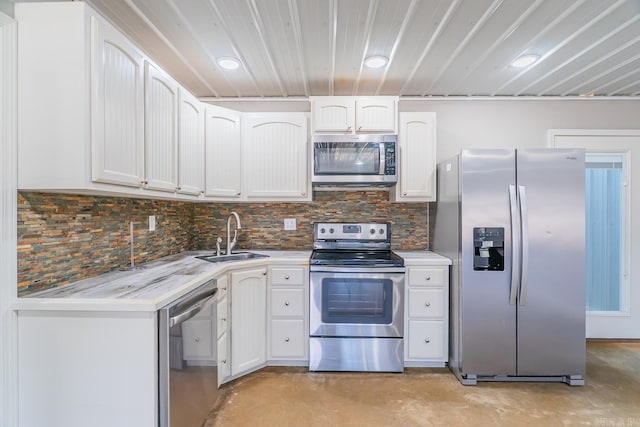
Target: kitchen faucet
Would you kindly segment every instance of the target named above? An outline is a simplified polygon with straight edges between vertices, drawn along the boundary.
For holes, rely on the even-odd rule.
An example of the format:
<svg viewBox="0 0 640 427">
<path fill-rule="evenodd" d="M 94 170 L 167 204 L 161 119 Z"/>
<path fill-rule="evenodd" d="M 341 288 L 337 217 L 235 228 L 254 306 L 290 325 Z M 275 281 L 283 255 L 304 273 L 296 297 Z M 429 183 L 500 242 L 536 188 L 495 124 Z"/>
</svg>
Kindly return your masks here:
<svg viewBox="0 0 640 427">
<path fill-rule="evenodd" d="M 236 245 L 237 241 L 237 231 L 242 228 L 240 218 L 238 214 L 234 210 L 228 215 L 227 222 L 227 238 L 226 255 L 230 255 L 234 246 Z M 235 217 L 236 223 L 236 227 L 234 230 L 234 236 L 231 242 L 231 221 L 232 217 Z"/>
</svg>

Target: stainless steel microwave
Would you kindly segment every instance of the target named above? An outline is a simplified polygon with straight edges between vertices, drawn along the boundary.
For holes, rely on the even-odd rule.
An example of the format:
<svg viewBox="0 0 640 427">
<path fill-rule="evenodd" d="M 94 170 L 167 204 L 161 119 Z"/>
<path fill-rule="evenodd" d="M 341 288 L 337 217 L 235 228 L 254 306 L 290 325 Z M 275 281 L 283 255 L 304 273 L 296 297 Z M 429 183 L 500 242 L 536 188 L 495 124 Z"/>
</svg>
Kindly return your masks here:
<svg viewBox="0 0 640 427">
<path fill-rule="evenodd" d="M 327 185 L 390 186 L 397 184 L 397 158 L 398 154 L 397 135 L 363 135 L 314 135 L 312 139 L 313 151 L 312 180 L 313 184 Z"/>
</svg>

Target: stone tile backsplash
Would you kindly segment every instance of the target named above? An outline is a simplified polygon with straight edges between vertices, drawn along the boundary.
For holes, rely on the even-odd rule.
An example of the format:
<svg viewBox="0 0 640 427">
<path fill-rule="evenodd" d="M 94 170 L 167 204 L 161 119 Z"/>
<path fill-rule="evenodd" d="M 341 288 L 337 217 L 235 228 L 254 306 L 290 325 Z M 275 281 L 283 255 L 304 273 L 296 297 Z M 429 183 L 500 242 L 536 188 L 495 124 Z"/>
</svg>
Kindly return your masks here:
<svg viewBox="0 0 640 427">
<path fill-rule="evenodd" d="M 20 192 L 18 196 L 18 294 L 23 295 L 40 290 L 65 284 L 125 267 L 130 264 L 129 223 L 134 222 L 134 256 L 137 264 L 146 262 L 181 251 L 199 249 L 215 249 L 215 238 L 219 236 L 226 242 L 226 217 L 233 209 L 241 216 L 242 228 L 239 233 L 237 249 L 297 249 L 310 250 L 312 245 L 312 228 L 315 221 L 390 221 L 392 225 L 392 247 L 399 250 L 428 250 L 429 203 L 390 203 L 386 191 L 316 191 L 312 202 L 302 203 L 201 203 L 27 192 Z M 295 218 L 298 225 L 296 231 L 283 231 L 283 218 Z M 156 231 L 148 231 L 148 215 L 156 215 Z"/>
</svg>

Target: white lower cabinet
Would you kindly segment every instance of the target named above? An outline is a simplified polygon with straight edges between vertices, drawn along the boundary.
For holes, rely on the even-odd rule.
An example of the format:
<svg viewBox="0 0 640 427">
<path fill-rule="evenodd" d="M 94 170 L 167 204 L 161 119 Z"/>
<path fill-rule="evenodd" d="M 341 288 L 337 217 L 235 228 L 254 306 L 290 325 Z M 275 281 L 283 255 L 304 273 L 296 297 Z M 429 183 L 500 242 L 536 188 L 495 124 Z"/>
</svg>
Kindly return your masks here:
<svg viewBox="0 0 640 427">
<path fill-rule="evenodd" d="M 281 365 L 308 365 L 308 345 L 309 341 L 308 324 L 308 268 L 296 266 L 271 266 L 269 270 L 268 299 L 268 333 L 267 358 L 268 364 Z"/>
<path fill-rule="evenodd" d="M 266 329 L 265 325 L 266 313 L 266 267 L 248 269 L 231 272 L 231 287 L 230 291 L 231 299 L 231 372 L 233 376 L 252 371 L 265 365 L 265 336 Z"/>
<path fill-rule="evenodd" d="M 445 366 L 448 358 L 448 300 L 449 296 L 448 281 L 448 266 L 411 266 L 407 267 L 407 271 L 405 295 L 405 367 L 430 367 Z"/>
</svg>

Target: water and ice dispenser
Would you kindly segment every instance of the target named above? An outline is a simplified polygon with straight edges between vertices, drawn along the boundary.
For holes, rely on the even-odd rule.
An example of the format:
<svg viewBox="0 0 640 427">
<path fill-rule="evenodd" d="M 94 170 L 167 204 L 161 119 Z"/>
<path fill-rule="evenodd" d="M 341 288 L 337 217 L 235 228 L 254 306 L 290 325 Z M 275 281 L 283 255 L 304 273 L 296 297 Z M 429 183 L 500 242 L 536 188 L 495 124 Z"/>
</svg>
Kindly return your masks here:
<svg viewBox="0 0 640 427">
<path fill-rule="evenodd" d="M 474 263 L 473 261 L 474 270 L 485 271 L 504 271 L 504 227 L 476 227 L 473 229 L 474 237 Z"/>
</svg>

